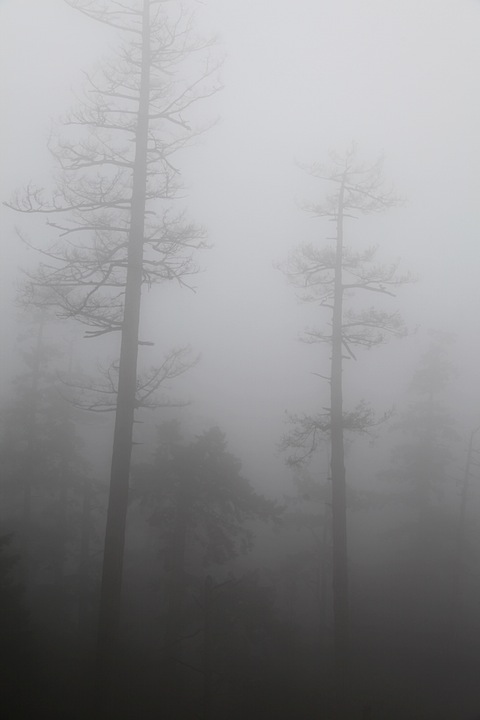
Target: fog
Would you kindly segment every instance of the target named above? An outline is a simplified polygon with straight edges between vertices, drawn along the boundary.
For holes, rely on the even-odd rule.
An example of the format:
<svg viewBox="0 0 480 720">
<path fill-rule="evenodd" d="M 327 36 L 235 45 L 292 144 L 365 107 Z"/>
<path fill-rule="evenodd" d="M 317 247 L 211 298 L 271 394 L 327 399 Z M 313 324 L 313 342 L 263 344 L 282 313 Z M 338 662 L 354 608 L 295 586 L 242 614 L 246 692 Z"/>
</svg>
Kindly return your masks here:
<svg viewBox="0 0 480 720">
<path fill-rule="evenodd" d="M 440 394 L 441 404 L 454 419 L 455 437 L 443 438 L 452 453 L 443 496 L 448 517 L 458 516 L 470 433 L 480 425 L 480 391 L 478 375 L 480 284 L 479 205 L 480 119 L 480 3 L 470 0 L 362 0 L 255 0 L 189 0 L 198 33 L 217 38 L 213 57 L 223 60 L 219 73 L 222 89 L 193 110 L 193 122 L 213 126 L 174 157 L 185 187 L 178 202 L 193 220 L 207 230 L 209 248 L 195 256 L 201 272 L 188 279 L 189 289 L 175 282 L 143 287 L 140 339 L 152 344 L 138 349 L 140 370 L 158 365 L 170 349 L 189 345 L 199 360 L 191 370 L 168 384 L 167 393 L 186 407 L 142 410 L 134 430 L 133 468 L 153 461 L 159 424 L 176 417 L 191 439 L 218 425 L 255 491 L 280 504 L 296 493 L 292 470 L 279 446 L 289 430 L 288 414 L 316 414 L 330 407 L 329 384 L 318 375 L 330 375 L 330 346 L 300 342 L 304 329 L 329 321 L 316 303 L 303 303 L 281 269 L 301 242 L 322 243 L 331 236 L 331 223 L 305 214 L 301 203 L 322 201 L 330 188 L 300 167 L 327 161 L 332 150 L 341 154 L 354 143 L 362 162 L 384 157 L 383 176 L 402 200 L 395 208 L 345 221 L 345 243 L 361 249 L 378 244 L 378 263 L 397 265 L 412 280 L 379 302 L 381 307 L 402 315 L 409 333 L 372 350 L 359 349 L 343 366 L 343 400 L 350 409 L 364 398 L 385 421 L 371 433 L 349 436 L 346 446 L 346 474 L 353 493 L 381 493 L 383 500 L 349 515 L 352 600 L 351 615 L 371 623 L 368 606 L 389 562 L 407 565 L 400 541 L 392 540 L 397 555 L 383 557 L 380 532 L 392 532 L 408 514 L 383 497 L 399 491 L 391 477 L 395 448 L 406 441 L 400 426 L 416 398 L 411 381 L 435 338 L 449 337 L 445 353 L 454 370 Z M 119 33 L 76 12 L 61 0 L 0 0 L 0 71 L 2 162 L 0 197 L 7 203 L 17 189 L 28 185 L 54 187 L 57 168 L 46 144 L 81 93 L 87 71 L 113 53 Z M 2 257 L 0 272 L 0 372 L 3 424 L 9 424 L 7 409 L 19 392 L 14 380 L 23 369 L 21 334 L 35 336 L 17 302 L 25 270 L 35 270 L 40 256 L 21 241 L 17 229 L 38 247 L 52 238 L 42 216 L 20 214 L 1 207 Z M 74 373 L 91 375 L 119 357 L 117 336 L 84 339 L 82 325 L 59 320 L 46 326 L 47 342 L 67 347 Z M 104 487 L 108 484 L 112 451 L 113 417 L 79 412 L 73 418 L 94 478 Z M 260 566 L 267 577 L 308 543 L 302 532 L 261 530 L 252 554 L 227 570 L 235 575 Z M 458 683 L 448 708 L 442 707 L 434 681 L 426 677 L 418 701 L 403 704 L 411 718 L 468 717 L 479 711 L 473 682 Z M 479 665 L 468 653 L 478 649 L 479 553 L 470 547 L 469 590 L 464 590 L 474 639 L 465 654 L 464 677 L 474 677 Z M 478 538 L 480 504 L 478 467 L 468 470 L 472 546 Z M 356 713 L 335 717 L 392 718 L 394 704 L 379 699 L 377 712 L 366 688 Z M 329 443 L 325 437 L 307 472 L 324 482 L 329 475 Z M 298 600 L 305 625 L 318 623 L 314 601 Z M 130 525 L 132 554 L 144 533 L 134 507 Z M 205 717 L 256 717 L 254 708 L 235 715 L 220 705 Z M 390 600 L 403 576 L 401 570 L 384 584 Z M 135 597 L 136 580 L 133 573 L 125 579 L 125 598 Z M 9 508 L 4 506 L 5 532 L 16 532 Z M 400 632 L 385 610 L 386 624 L 394 636 Z M 373 705 L 372 715 L 361 715 L 364 699 Z M 55 369 L 59 377 L 69 363 L 61 359 Z M 415 683 L 409 678 L 403 681 L 411 698 Z M 284 717 L 313 717 L 297 709 Z M 278 590 L 277 604 L 284 610 L 288 603 Z M 322 514 L 330 501 L 321 496 Z M 320 717 L 330 718 L 327 702 Z M 427 604 L 435 597 L 435 578 Z M 257 717 L 273 717 L 267 708 Z M 414 612 L 407 602 L 405 617 Z"/>
</svg>

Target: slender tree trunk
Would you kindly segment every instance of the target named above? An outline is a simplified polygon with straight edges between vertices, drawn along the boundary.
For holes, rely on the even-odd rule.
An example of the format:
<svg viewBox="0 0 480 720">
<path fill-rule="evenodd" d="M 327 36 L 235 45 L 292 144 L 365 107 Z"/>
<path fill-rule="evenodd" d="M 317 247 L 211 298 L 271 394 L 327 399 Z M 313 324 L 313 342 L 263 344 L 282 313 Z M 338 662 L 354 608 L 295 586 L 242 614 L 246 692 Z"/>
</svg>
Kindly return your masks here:
<svg viewBox="0 0 480 720">
<path fill-rule="evenodd" d="M 164 639 L 163 677 L 164 683 L 164 697 L 167 711 L 171 713 L 176 709 L 180 690 L 178 686 L 178 663 L 179 643 L 183 619 L 183 609 L 185 593 L 185 560 L 188 522 L 187 517 L 187 498 L 185 488 L 180 487 L 177 508 L 175 526 L 172 539 L 170 560 L 171 564 L 168 591 L 168 604 L 166 618 L 166 627 Z"/>
<path fill-rule="evenodd" d="M 320 547 L 320 558 L 319 587 L 320 615 L 320 634 L 319 636 L 321 644 L 323 645 L 327 632 L 327 610 L 328 586 L 330 579 L 330 558 L 331 518 L 331 513 L 329 509 L 325 508 L 323 519 L 324 524 L 323 529 L 323 534 Z"/>
<path fill-rule="evenodd" d="M 204 593 L 204 634 L 203 657 L 203 681 L 202 704 L 202 720 L 209 720 L 211 716 L 211 711 L 213 695 L 213 677 L 212 654 L 212 626 L 213 582 L 211 576 L 207 576 L 205 580 Z"/>
<path fill-rule="evenodd" d="M 112 458 L 102 577 L 97 646 L 97 676 L 101 695 L 105 695 L 112 680 L 112 666 L 117 653 L 123 564 L 135 404 L 137 375 L 138 338 L 141 301 L 145 206 L 146 202 L 147 152 L 149 116 L 150 44 L 149 0 L 144 0 L 142 30 L 142 58 L 133 178 L 130 227 L 128 243 L 128 262 L 125 293 L 124 315 L 121 336 L 117 403 Z"/>
<path fill-rule="evenodd" d="M 342 373 L 343 339 L 342 335 L 343 293 L 342 267 L 343 261 L 343 215 L 344 181 L 340 187 L 338 206 L 336 246 L 336 257 L 332 327 L 331 386 L 331 460 L 332 494 L 333 592 L 335 687 L 337 714 L 341 718 L 348 693 L 349 636 L 348 571 L 347 558 L 346 487 L 344 456 Z"/>
<path fill-rule="evenodd" d="M 431 505 L 432 487 L 432 476 L 434 476 L 435 437 L 434 424 L 434 413 L 435 397 L 432 390 L 427 397 L 426 432 L 424 437 L 419 476 L 417 482 L 417 491 L 416 506 L 418 510 L 417 535 L 417 544 L 416 553 L 418 558 L 422 560 L 428 566 L 431 562 L 425 547 L 425 528 L 428 527 L 428 521 Z"/>
<path fill-rule="evenodd" d="M 288 579 L 288 584 L 287 588 L 288 596 L 288 630 L 285 642 L 285 657 L 283 685 L 284 704 L 291 717 L 295 717 L 297 708 L 296 707 L 295 690 L 298 684 L 298 673 L 296 665 L 297 655 L 297 649 L 296 642 L 297 630 L 295 623 L 297 613 L 298 575 L 296 568 L 293 568 L 292 575 Z"/>
<path fill-rule="evenodd" d="M 91 632 L 91 615 L 89 607 L 90 601 L 89 573 L 90 559 L 91 505 L 91 483 L 89 479 L 83 480 L 83 488 L 81 526 L 80 560 L 79 565 L 78 609 L 78 628 L 80 639 L 84 642 Z"/>
<path fill-rule="evenodd" d="M 469 439 L 466 462 L 462 486 L 460 507 L 452 571 L 450 607 L 448 621 L 448 635 L 447 640 L 449 652 L 449 656 L 453 659 L 456 640 L 457 627 L 459 616 L 459 611 L 462 581 L 462 567 L 464 558 L 467 505 L 469 481 L 472 463 L 473 447 L 474 438 L 479 429 L 472 431 Z"/>
<path fill-rule="evenodd" d="M 39 324 L 33 358 L 30 395 L 27 413 L 27 433 L 23 485 L 23 505 L 22 512 L 23 534 L 23 582 L 28 590 L 31 571 L 31 513 L 32 491 L 32 476 L 34 475 L 36 442 L 36 430 L 38 403 L 38 398 L 43 347 L 44 320 L 41 316 Z"/>
<path fill-rule="evenodd" d="M 71 439 L 71 408 L 68 403 L 64 406 L 62 419 L 64 426 L 65 433 L 60 453 L 60 466 L 59 479 L 60 485 L 58 494 L 57 511 L 56 515 L 57 521 L 58 541 L 56 546 L 56 550 L 54 562 L 54 580 L 60 594 L 65 594 L 65 565 L 67 557 L 68 512 L 69 496 L 69 489 L 71 482 L 71 457 L 69 445 L 69 441 Z M 73 344 L 70 344 L 68 360 L 66 371 L 66 377 L 68 381 L 72 378 L 73 349 Z M 65 595 L 64 597 L 64 607 L 65 605 Z"/>
<path fill-rule="evenodd" d="M 58 538 L 55 549 L 54 566 L 54 580 L 58 594 L 63 594 L 65 590 L 64 583 L 67 537 L 68 491 L 69 469 L 69 460 L 65 451 L 62 455 L 60 474 L 60 486 L 57 504 L 57 510 L 56 515 Z"/>
<path fill-rule="evenodd" d="M 35 461 L 34 457 L 35 447 L 35 442 L 36 420 L 38 401 L 38 395 L 40 376 L 41 358 L 43 347 L 43 342 L 44 322 L 42 317 L 39 324 L 33 358 L 30 396 L 28 405 L 27 432 L 26 464 L 24 478 L 23 515 L 23 521 L 25 529 L 25 535 L 28 536 L 29 527 L 31 522 L 31 478 Z"/>
</svg>

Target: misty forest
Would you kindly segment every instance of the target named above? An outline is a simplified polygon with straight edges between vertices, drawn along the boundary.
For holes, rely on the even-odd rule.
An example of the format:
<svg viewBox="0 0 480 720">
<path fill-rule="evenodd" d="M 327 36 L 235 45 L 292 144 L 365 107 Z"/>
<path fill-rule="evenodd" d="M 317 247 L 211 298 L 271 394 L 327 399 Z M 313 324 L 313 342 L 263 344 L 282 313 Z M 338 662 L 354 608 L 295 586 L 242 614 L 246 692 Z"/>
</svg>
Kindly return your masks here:
<svg viewBox="0 0 480 720">
<path fill-rule="evenodd" d="M 2 718 L 185 720 L 478 720 L 480 716 L 480 440 L 479 327 L 480 1 L 469 0 L 0 0 L 2 260 L 0 270 L 0 699 Z"/>
</svg>

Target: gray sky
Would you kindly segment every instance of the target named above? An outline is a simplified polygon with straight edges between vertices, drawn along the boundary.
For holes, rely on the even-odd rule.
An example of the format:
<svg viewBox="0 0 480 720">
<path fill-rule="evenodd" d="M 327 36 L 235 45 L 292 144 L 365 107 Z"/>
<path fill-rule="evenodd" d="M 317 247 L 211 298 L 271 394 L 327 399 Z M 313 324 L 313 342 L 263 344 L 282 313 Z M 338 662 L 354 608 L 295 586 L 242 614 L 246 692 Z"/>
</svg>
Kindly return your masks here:
<svg viewBox="0 0 480 720">
<path fill-rule="evenodd" d="M 226 59 L 222 74 L 226 89 L 206 108 L 206 116 L 220 114 L 220 123 L 183 160 L 192 217 L 208 226 L 213 249 L 199 260 L 206 271 L 197 279 L 198 293 L 159 288 L 148 295 L 145 306 L 145 330 L 161 344 L 188 341 L 202 353 L 202 362 L 184 382 L 185 390 L 196 401 L 191 411 L 221 424 L 251 473 L 261 473 L 282 431 L 283 410 L 306 411 L 325 391 L 310 374 L 327 358 L 320 350 L 296 343 L 296 337 L 311 316 L 311 309 L 300 305 L 273 263 L 284 259 L 298 241 L 325 237 L 328 228 L 302 215 L 295 202 L 321 191 L 295 167 L 295 161 L 324 160 L 330 148 L 344 149 L 354 138 L 366 160 L 385 153 L 385 173 L 407 200 L 404 207 L 350 226 L 351 240 L 380 242 L 382 260 L 402 259 L 403 267 L 420 277 L 417 285 L 401 290 L 397 302 L 411 327 L 420 326 L 417 336 L 362 358 L 351 372 L 352 396 L 366 389 L 380 400 L 393 398 L 405 385 L 405 368 L 413 367 L 426 328 L 434 326 L 457 331 L 461 372 L 473 390 L 465 391 L 464 413 L 470 419 L 479 403 L 477 384 L 480 290 L 478 279 L 480 214 L 478 169 L 480 162 L 480 3 L 469 0 L 206 0 L 198 5 L 201 26 L 219 34 Z M 0 71 L 2 152 L 1 195 L 6 199 L 14 188 L 29 181 L 48 182 L 50 161 L 45 147 L 51 121 L 71 106 L 74 88 L 81 86 L 82 74 L 115 40 L 108 31 L 75 14 L 60 0 L 4 0 L 0 4 Z M 7 332 L 11 331 L 12 300 L 18 264 L 31 261 L 20 249 L 12 228 L 19 220 L 2 210 L 2 261 L 0 298 Z M 268 474 L 282 473 L 280 461 L 269 466 Z"/>
</svg>

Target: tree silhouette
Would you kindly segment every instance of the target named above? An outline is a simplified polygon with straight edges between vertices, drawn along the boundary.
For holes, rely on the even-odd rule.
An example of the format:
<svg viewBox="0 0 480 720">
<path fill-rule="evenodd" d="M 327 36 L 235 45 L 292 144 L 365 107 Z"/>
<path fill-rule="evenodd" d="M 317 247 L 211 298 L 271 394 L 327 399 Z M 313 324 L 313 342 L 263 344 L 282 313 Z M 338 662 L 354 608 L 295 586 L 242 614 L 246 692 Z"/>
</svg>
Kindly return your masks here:
<svg viewBox="0 0 480 720">
<path fill-rule="evenodd" d="M 134 493 L 140 500 L 150 524 L 158 529 L 165 559 L 165 572 L 167 587 L 164 646 L 164 676 L 168 677 L 172 703 L 176 702 L 177 663 L 181 654 L 181 637 L 185 630 L 186 596 L 194 578 L 203 580 L 205 567 L 215 567 L 230 561 L 238 554 L 251 549 L 253 538 L 249 522 L 270 519 L 276 511 L 272 503 L 255 492 L 251 485 L 242 475 L 240 461 L 228 450 L 225 436 L 219 429 L 214 427 L 189 441 L 183 438 L 178 422 L 174 421 L 160 425 L 157 449 L 153 464 L 144 463 L 134 468 Z"/>
<path fill-rule="evenodd" d="M 370 348 L 380 345 L 392 336 L 401 336 L 405 332 L 403 322 L 397 312 L 369 306 L 364 309 L 358 307 L 357 294 L 393 296 L 393 290 L 409 279 L 397 273 L 397 265 L 381 265 L 376 262 L 376 246 L 356 250 L 345 244 L 345 221 L 364 215 L 380 212 L 398 204 L 399 200 L 385 185 L 382 175 L 382 161 L 366 165 L 357 159 L 355 147 L 351 147 L 343 156 L 332 154 L 330 166 L 315 164 L 304 168 L 315 178 L 325 182 L 333 188 L 324 201 L 303 204 L 303 209 L 311 216 L 332 222 L 335 229 L 332 242 L 320 246 L 305 242 L 291 254 L 285 269 L 288 280 L 298 289 L 303 300 L 315 303 L 329 314 L 329 322 L 319 328 L 307 329 L 304 339 L 307 343 L 328 343 L 331 347 L 330 374 L 324 378 L 330 382 L 330 407 L 316 416 L 292 416 L 292 431 L 283 440 L 283 447 L 293 449 L 292 463 L 307 459 L 314 452 L 321 437 L 329 436 L 331 455 L 334 639 L 337 694 L 340 705 L 347 694 L 349 655 L 349 625 L 346 480 L 344 450 L 344 434 L 346 430 L 365 431 L 378 422 L 367 403 L 363 401 L 352 411 L 345 411 L 343 401 L 343 361 L 345 357 L 356 359 L 354 348 Z M 355 305 L 348 302 L 355 295 Z"/>
<path fill-rule="evenodd" d="M 179 172 L 172 162 L 174 153 L 185 148 L 204 128 L 192 127 L 187 119 L 195 104 L 218 91 L 217 64 L 209 59 L 212 40 L 202 40 L 194 31 L 193 16 L 172 2 L 152 0 L 129 0 L 124 3 L 84 0 L 68 0 L 68 4 L 88 17 L 116 29 L 126 38 L 113 60 L 107 61 L 95 72 L 87 75 L 87 89 L 77 108 L 66 117 L 64 124 L 70 134 L 53 139 L 49 145 L 58 167 L 55 188 L 51 194 L 31 185 L 8 204 L 19 212 L 45 214 L 48 228 L 57 236 L 51 245 L 35 244 L 43 257 L 38 269 L 29 275 L 29 291 L 35 304 L 54 306 L 61 317 L 74 317 L 86 324 L 88 338 L 116 332 L 120 334 L 120 353 L 114 383 L 115 424 L 101 594 L 98 644 L 99 684 L 105 688 L 111 675 L 118 633 L 128 491 L 135 410 L 143 400 L 137 393 L 137 367 L 142 287 L 172 279 L 185 286 L 196 268 L 191 254 L 205 245 L 205 230 L 187 222 L 182 212 L 172 206 L 181 186 Z M 153 370 L 149 381 L 141 381 L 155 388 L 162 370 Z M 186 369 L 185 352 L 179 355 L 181 369 Z"/>
</svg>

